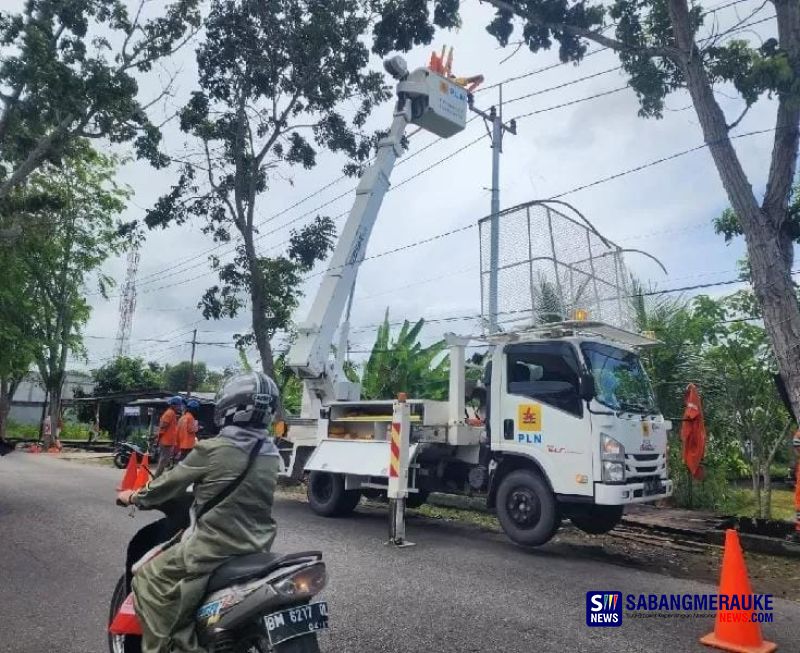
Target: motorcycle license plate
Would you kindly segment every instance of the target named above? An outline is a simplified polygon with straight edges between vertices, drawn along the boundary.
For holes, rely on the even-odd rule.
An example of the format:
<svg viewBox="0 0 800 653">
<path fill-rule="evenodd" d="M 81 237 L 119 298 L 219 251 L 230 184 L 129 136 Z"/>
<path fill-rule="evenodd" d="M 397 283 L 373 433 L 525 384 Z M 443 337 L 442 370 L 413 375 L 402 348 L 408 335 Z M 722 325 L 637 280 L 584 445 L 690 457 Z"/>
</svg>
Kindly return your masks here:
<svg viewBox="0 0 800 653">
<path fill-rule="evenodd" d="M 298 606 L 268 615 L 263 618 L 270 642 L 273 647 L 282 642 L 296 637 L 327 629 L 328 625 L 327 602 L 319 602 L 310 604 Z"/>
<path fill-rule="evenodd" d="M 644 485 L 644 495 L 647 496 L 662 494 L 664 491 L 664 486 L 661 479 L 657 477 L 646 479 Z"/>
</svg>

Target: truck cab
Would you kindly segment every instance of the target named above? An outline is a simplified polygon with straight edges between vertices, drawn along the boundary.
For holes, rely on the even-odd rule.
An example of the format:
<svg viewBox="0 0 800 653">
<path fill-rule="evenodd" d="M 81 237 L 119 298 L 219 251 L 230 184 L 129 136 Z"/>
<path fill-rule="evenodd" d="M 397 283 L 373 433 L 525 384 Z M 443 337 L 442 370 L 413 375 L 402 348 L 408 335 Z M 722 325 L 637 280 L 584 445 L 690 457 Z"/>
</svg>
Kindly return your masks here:
<svg viewBox="0 0 800 653">
<path fill-rule="evenodd" d="M 548 538 L 555 524 L 544 524 L 542 529 L 535 528 L 537 518 L 551 509 L 558 512 L 553 521 L 564 515 L 585 531 L 596 533 L 608 531 L 620 520 L 625 504 L 653 501 L 671 496 L 672 483 L 667 477 L 667 434 L 670 424 L 659 413 L 648 377 L 633 346 L 624 342 L 642 344 L 646 339 L 603 324 L 590 329 L 576 326 L 541 331 L 495 346 L 484 380 L 488 398 L 488 430 L 492 456 L 489 499 L 507 531 L 511 529 L 517 537 L 535 543 Z M 542 499 L 541 481 L 554 501 Z M 603 336 L 592 331 L 606 331 Z"/>
</svg>

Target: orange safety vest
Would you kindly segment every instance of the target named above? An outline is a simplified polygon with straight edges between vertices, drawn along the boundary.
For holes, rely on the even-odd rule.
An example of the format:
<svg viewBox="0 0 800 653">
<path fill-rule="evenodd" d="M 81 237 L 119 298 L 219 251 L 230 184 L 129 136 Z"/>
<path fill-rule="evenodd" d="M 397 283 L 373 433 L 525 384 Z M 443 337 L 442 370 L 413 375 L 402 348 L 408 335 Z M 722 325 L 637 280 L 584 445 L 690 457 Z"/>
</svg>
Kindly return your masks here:
<svg viewBox="0 0 800 653">
<path fill-rule="evenodd" d="M 182 450 L 192 449 L 196 443 L 196 434 L 198 430 L 198 422 L 191 413 L 188 411 L 182 415 L 178 421 L 178 432 L 177 436 L 178 442 L 178 447 Z"/>
<path fill-rule="evenodd" d="M 162 414 L 159 423 L 159 436 L 158 445 L 166 447 L 175 447 L 178 443 L 178 420 L 176 412 L 171 406 Z"/>
</svg>

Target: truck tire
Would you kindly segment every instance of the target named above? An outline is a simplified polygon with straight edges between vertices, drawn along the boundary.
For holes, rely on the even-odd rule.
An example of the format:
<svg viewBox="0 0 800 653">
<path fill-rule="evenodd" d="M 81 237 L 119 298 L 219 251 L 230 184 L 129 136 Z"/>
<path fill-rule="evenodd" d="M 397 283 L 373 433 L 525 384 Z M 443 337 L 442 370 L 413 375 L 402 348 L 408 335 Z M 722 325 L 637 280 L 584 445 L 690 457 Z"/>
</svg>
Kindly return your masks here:
<svg viewBox="0 0 800 653">
<path fill-rule="evenodd" d="M 539 546 L 549 541 L 558 529 L 561 521 L 559 510 L 554 495 L 541 475 L 531 470 L 522 469 L 511 472 L 501 480 L 497 493 L 496 506 L 498 519 L 507 536 L 517 545 L 525 547 Z"/>
<path fill-rule="evenodd" d="M 623 514 L 623 506 L 615 506 L 593 505 L 574 513 L 570 517 L 571 521 L 577 528 L 586 533 L 597 535 L 606 533 L 610 531 L 619 524 Z"/>
<path fill-rule="evenodd" d="M 345 490 L 344 478 L 341 474 L 313 471 L 309 474 L 307 486 L 307 495 L 310 507 L 316 514 L 327 517 L 334 517 L 343 516 L 351 513 L 360 501 L 361 495 L 359 490 Z"/>
</svg>

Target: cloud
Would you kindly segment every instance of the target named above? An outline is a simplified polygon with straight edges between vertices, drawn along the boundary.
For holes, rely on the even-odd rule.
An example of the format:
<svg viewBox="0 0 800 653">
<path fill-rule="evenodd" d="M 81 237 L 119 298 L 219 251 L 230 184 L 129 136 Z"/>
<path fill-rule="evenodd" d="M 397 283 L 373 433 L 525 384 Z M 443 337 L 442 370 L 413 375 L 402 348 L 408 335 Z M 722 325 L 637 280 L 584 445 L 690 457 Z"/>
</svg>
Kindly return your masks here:
<svg viewBox="0 0 800 653">
<path fill-rule="evenodd" d="M 565 196 L 605 234 L 622 245 L 649 250 L 668 266 L 668 278 L 644 258 L 630 255 L 627 263 L 637 275 L 664 288 L 727 277 L 744 251 L 741 242 L 729 247 L 711 229 L 711 220 L 728 205 L 708 150 L 702 150 Z M 662 120 L 639 119 L 635 95 L 628 90 L 520 119 L 517 135 L 505 137 L 500 174 L 501 206 L 550 197 L 698 145 L 703 137 L 692 110 L 667 110 Z M 443 232 L 474 224 L 490 211 L 491 155 L 488 138 L 455 152 L 486 132 L 481 120 L 474 120 L 463 133 L 440 142 L 396 168 L 392 181 L 395 188 L 386 197 L 368 247 L 368 257 Z M 197 326 L 206 340 L 223 341 L 247 326 L 247 313 L 233 321 L 203 322 L 195 306 L 204 289 L 216 279 L 207 266 L 205 250 L 214 247 L 197 222 L 150 233 L 141 253 L 139 293 L 132 337 L 133 352 L 171 362 L 188 357 L 186 330 Z M 395 254 L 365 261 L 360 272 L 352 317 L 353 326 L 378 324 L 389 305 L 392 319 L 473 315 L 480 313 L 479 253 L 477 229 L 471 229 Z M 491 13 L 485 6 L 465 4 L 463 28 L 437 38 L 437 47 L 446 42 L 455 48 L 454 68 L 461 74 L 484 73 L 488 85 L 557 62 L 556 52 L 533 54 L 523 50 L 502 64 L 509 51 L 500 49 L 484 29 Z M 260 221 L 284 210 L 341 175 L 342 159 L 323 153 L 314 171 L 290 170 L 291 182 L 275 178 L 257 206 Z M 588 57 L 581 66 L 566 65 L 503 85 L 505 100 L 533 93 L 619 65 L 611 52 Z M 625 76 L 610 73 L 506 105 L 507 118 L 612 90 L 625 84 Z M 175 180 L 175 171 L 155 171 L 138 162 L 126 165 L 120 176 L 136 193 L 125 217 L 138 218 Z M 286 239 L 293 225 L 281 226 L 355 186 L 355 180 L 343 180 L 269 222 L 262 232 L 278 229 L 261 240 L 262 252 Z M 768 135 L 741 139 L 735 144 L 757 190 L 763 189 L 771 143 Z M 96 299 L 87 333 L 113 337 L 117 326 L 117 302 Z M 179 106 L 193 86 L 195 70 L 191 48 L 178 54 L 170 67 L 182 70 L 170 108 Z M 475 334 L 481 326 L 476 318 L 460 321 L 431 323 L 422 334 L 427 342 L 449 330 Z M 774 125 L 774 106 L 766 100 L 758 104 L 738 129 L 739 133 Z M 234 349 L 201 345 L 197 357 L 215 368 L 236 362 Z M 166 146 L 173 152 L 185 151 L 185 139 L 172 120 L 165 129 Z M 349 211 L 354 195 L 349 194 L 319 211 L 333 217 Z M 391 119 L 391 104 L 385 104 L 370 117 L 368 128 L 386 127 Z M 296 319 L 303 321 L 321 277 L 310 280 Z M 109 355 L 111 341 L 87 340 L 92 360 Z M 486 109 L 499 98 L 497 88 L 476 94 L 476 105 Z M 356 330 L 352 341 L 360 347 L 372 345 L 374 328 Z M 747 12 L 748 3 L 717 14 L 722 28 L 736 21 L 736 9 Z M 413 135 L 409 155 L 436 139 L 428 133 Z M 406 56 L 411 67 L 425 64 L 429 49 L 420 48 Z M 124 260 L 110 261 L 105 269 L 123 283 Z M 684 93 L 667 98 L 669 109 L 680 109 L 689 103 Z M 450 159 L 407 183 L 399 183 L 452 153 Z M 739 103 L 722 98 L 727 115 L 738 115 Z M 142 81 L 145 94 L 157 90 L 158 83 L 149 77 Z M 161 336 L 175 343 L 148 343 L 143 340 Z M 190 256 L 191 262 L 171 267 Z M 757 28 L 767 34 L 772 25 Z"/>
</svg>

